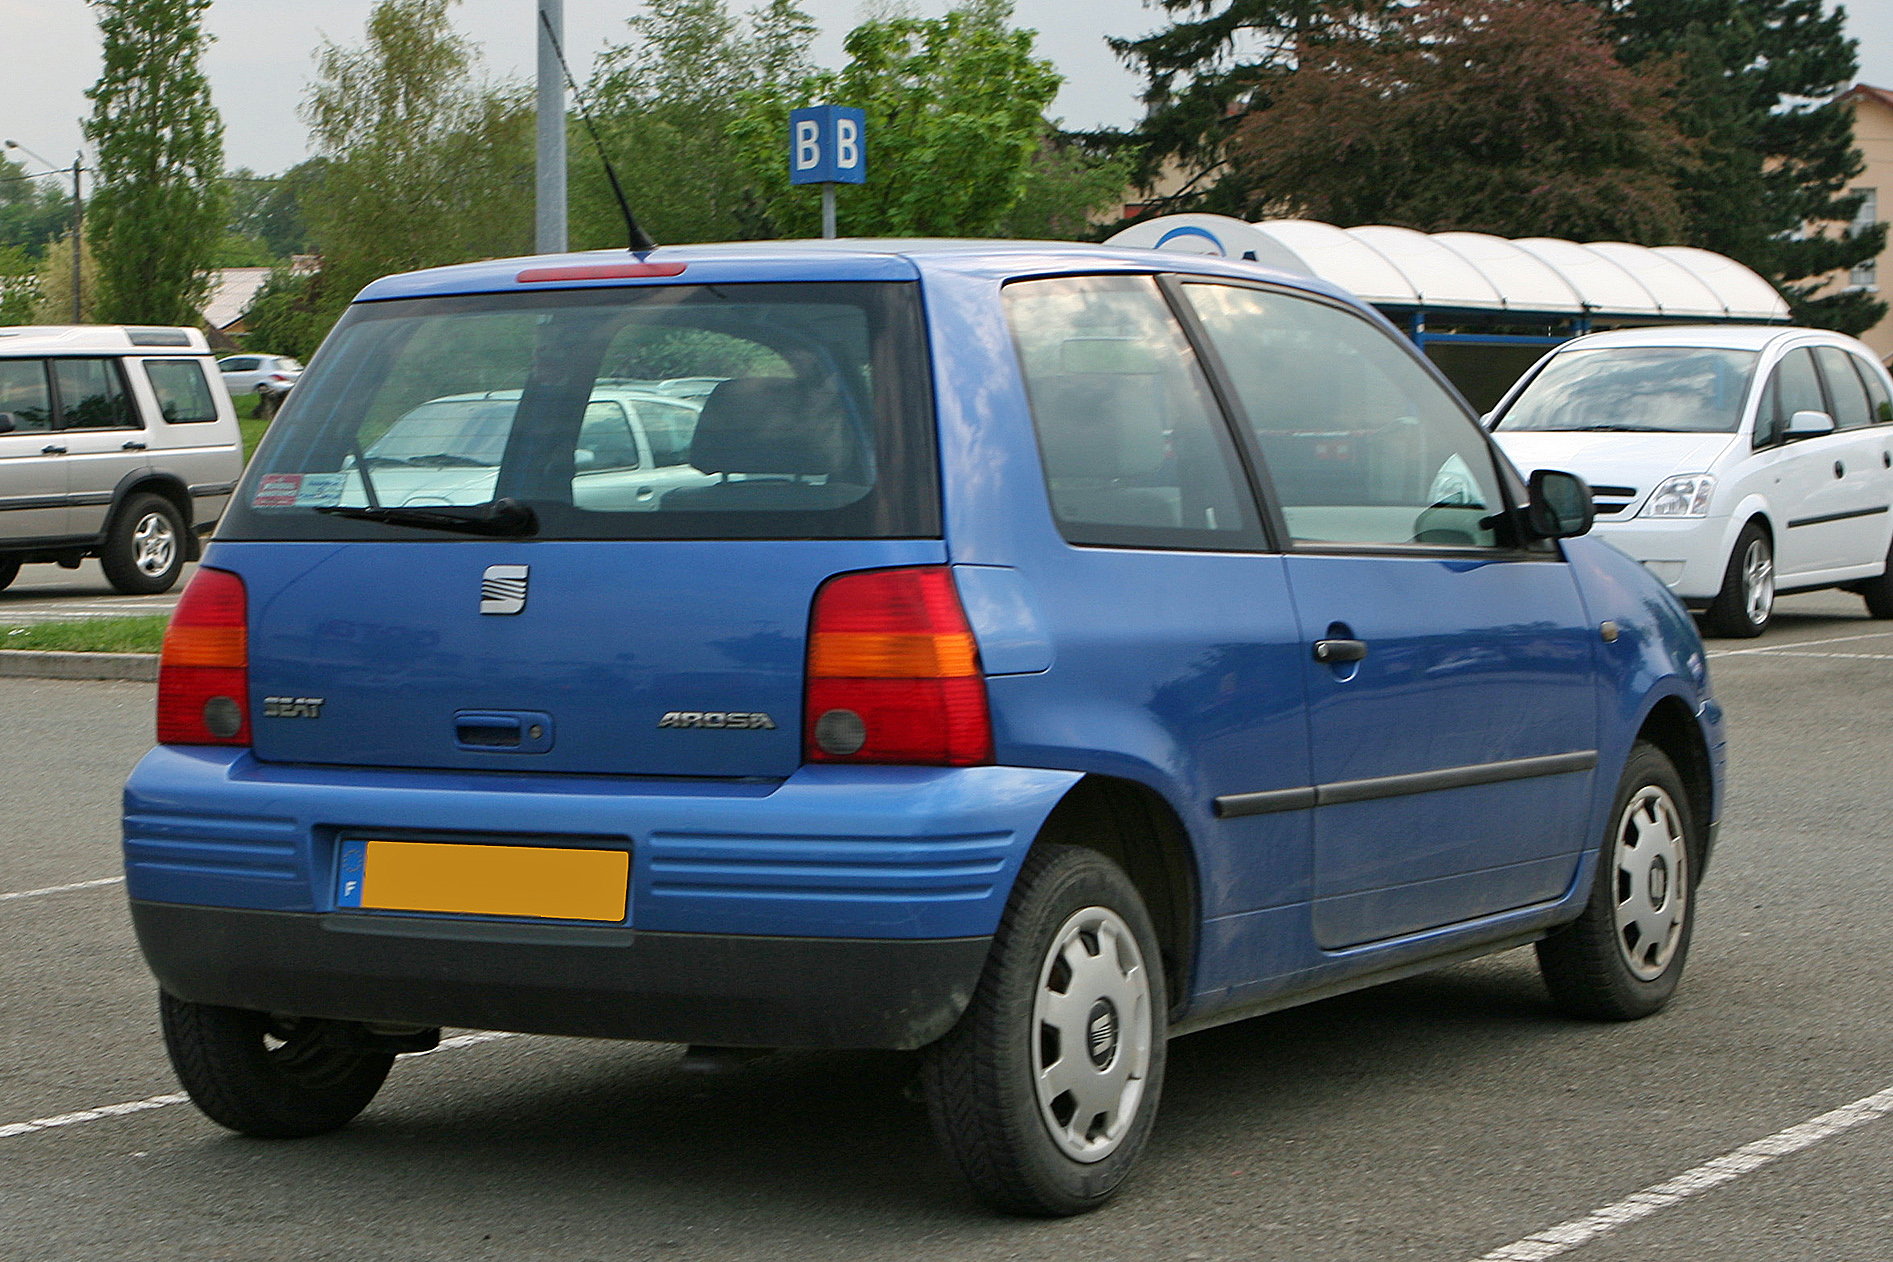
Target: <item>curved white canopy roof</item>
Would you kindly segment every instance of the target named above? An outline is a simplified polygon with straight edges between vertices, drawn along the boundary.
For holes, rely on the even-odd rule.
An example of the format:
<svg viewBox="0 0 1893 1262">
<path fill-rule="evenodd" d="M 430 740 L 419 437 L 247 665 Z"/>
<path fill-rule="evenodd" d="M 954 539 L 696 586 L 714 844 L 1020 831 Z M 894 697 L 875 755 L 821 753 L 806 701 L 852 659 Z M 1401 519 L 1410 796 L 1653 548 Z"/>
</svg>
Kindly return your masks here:
<svg viewBox="0 0 1893 1262">
<path fill-rule="evenodd" d="M 1471 232 L 1426 234 L 1395 226 L 1373 225 L 1344 229 L 1314 221 L 1286 219 L 1250 223 L 1220 215 L 1188 214 L 1158 217 L 1126 228 L 1107 243 L 1242 258 L 1322 278 L 1375 305 L 1625 318 L 1786 322 L 1790 311 L 1775 289 L 1753 271 L 1724 256 L 1689 247 L 1648 247 L 1620 242 L 1581 243 L 1551 238 L 1512 240 Z"/>
</svg>

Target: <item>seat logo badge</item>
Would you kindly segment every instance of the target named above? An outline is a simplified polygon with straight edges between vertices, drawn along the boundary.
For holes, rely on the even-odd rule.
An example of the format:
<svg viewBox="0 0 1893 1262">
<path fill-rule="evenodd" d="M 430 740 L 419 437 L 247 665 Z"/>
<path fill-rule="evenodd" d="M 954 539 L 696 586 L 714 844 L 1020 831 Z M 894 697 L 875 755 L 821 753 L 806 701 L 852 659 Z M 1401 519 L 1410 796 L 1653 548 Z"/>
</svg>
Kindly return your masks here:
<svg viewBox="0 0 1893 1262">
<path fill-rule="evenodd" d="M 270 696 L 264 698 L 264 717 L 319 719 L 325 698 L 303 697 Z"/>
<path fill-rule="evenodd" d="M 525 565 L 492 565 L 484 571 L 481 587 L 480 613 L 484 615 L 512 615 L 520 613 L 526 607 L 529 567 Z"/>
<path fill-rule="evenodd" d="M 777 726 L 769 714 L 757 712 L 685 712 L 673 711 L 664 713 L 658 724 L 658 728 L 761 730 L 773 730 Z"/>
</svg>

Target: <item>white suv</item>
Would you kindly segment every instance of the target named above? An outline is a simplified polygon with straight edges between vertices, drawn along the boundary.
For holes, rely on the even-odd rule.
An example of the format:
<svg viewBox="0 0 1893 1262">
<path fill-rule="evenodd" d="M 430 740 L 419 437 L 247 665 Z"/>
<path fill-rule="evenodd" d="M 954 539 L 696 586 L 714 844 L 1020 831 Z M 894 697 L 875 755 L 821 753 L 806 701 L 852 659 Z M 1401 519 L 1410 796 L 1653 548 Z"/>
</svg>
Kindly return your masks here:
<svg viewBox="0 0 1893 1262">
<path fill-rule="evenodd" d="M 1771 326 L 1703 326 L 1624 330 L 1578 338 L 1547 355 L 1503 399 L 1489 422 L 1501 447 L 1525 471 L 1543 467 L 1574 471 L 1592 483 L 1597 533 L 1639 560 L 1691 607 L 1703 611 L 1711 632 L 1736 637 L 1758 636 L 1770 622 L 1775 594 L 1836 586 L 1861 595 L 1875 618 L 1893 618 L 1892 531 L 1893 527 L 1893 380 L 1862 343 L 1834 332 Z"/>
<path fill-rule="evenodd" d="M 11 583 L 23 562 L 54 562 L 75 569 L 83 557 L 96 556 L 113 587 L 130 595 L 167 591 L 219 518 L 244 464 L 237 418 L 200 330 L 168 327 L 53 326 L 0 329 L 0 589 Z"/>
</svg>

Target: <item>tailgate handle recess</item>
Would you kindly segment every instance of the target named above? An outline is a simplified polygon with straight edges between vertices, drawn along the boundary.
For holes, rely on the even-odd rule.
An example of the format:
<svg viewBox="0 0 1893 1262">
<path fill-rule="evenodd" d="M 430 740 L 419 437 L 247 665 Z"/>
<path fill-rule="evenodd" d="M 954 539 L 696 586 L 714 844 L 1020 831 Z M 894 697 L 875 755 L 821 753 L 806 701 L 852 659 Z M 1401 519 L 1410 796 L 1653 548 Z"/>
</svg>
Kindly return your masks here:
<svg viewBox="0 0 1893 1262">
<path fill-rule="evenodd" d="M 540 753 L 552 748 L 552 725 L 550 715 L 541 712 L 461 711 L 454 715 L 455 744 L 460 749 L 493 752 Z"/>
</svg>

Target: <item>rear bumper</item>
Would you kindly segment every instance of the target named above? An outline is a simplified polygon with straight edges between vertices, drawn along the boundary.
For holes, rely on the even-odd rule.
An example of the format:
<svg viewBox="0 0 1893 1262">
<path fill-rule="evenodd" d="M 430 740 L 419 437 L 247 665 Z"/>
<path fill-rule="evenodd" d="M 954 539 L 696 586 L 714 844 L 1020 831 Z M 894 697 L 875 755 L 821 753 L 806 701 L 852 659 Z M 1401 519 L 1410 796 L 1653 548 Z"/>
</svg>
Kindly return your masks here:
<svg viewBox="0 0 1893 1262">
<path fill-rule="evenodd" d="M 641 932 L 625 929 L 379 918 L 179 905 L 133 899 L 130 907 L 142 950 L 162 986 L 192 1002 L 352 1020 L 750 1047 L 917 1048 L 943 1035 L 963 1012 L 984 964 L 990 937 L 931 940 L 829 939 Z"/>
</svg>

